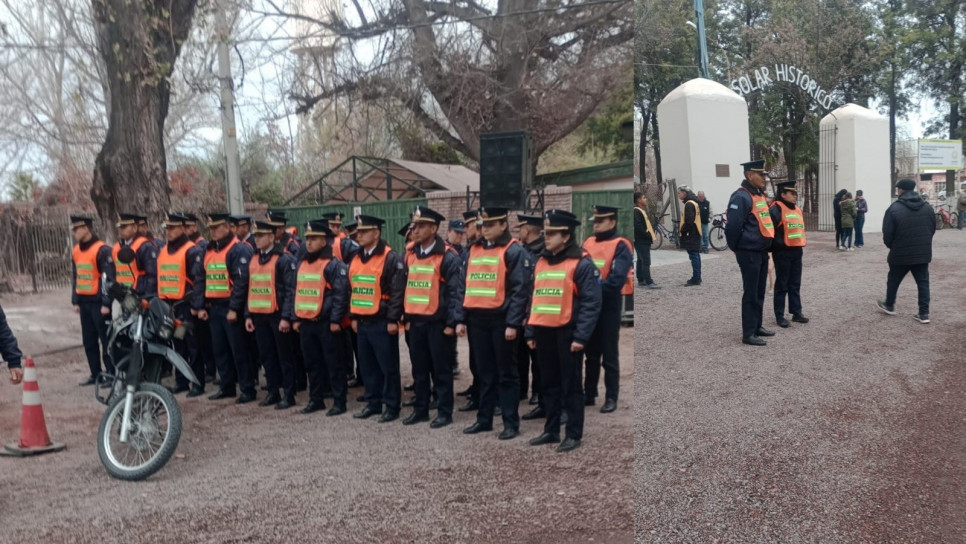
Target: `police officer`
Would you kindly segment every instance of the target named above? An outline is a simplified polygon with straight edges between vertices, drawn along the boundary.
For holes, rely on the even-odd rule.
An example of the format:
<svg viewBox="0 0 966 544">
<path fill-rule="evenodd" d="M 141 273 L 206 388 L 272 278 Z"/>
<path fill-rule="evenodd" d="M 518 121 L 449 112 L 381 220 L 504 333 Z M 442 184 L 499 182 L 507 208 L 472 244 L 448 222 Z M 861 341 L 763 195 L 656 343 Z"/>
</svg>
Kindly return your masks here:
<svg viewBox="0 0 966 544">
<path fill-rule="evenodd" d="M 584 417 L 584 401 L 581 389 L 582 352 L 592 336 L 601 307 L 600 273 L 593 261 L 575 242 L 576 229 L 581 223 L 569 212 L 550 210 L 545 215 L 545 232 L 546 248 L 534 268 L 534 283 L 526 334 L 530 348 L 536 350 L 541 371 L 541 395 L 547 414 L 543 433 L 529 442 L 533 446 L 560 442 L 561 411 L 567 410 L 566 438 L 557 448 L 558 452 L 571 451 L 581 445 Z"/>
<path fill-rule="evenodd" d="M 785 299 L 787 294 L 789 311 L 792 315 L 792 321 L 800 323 L 808 323 L 808 318 L 803 315 L 800 293 L 802 272 L 803 249 L 806 244 L 804 218 L 801 208 L 797 206 L 797 190 L 795 180 L 776 184 L 777 198 L 770 208 L 770 212 L 775 229 L 775 235 L 772 248 L 775 271 L 774 311 L 777 324 L 783 328 L 789 327 L 790 323 L 785 317 Z"/>
<path fill-rule="evenodd" d="M 157 247 L 147 238 L 139 234 L 137 224 L 138 215 L 122 213 L 116 225 L 118 229 L 118 241 L 114 244 L 112 254 L 114 261 L 117 281 L 130 287 L 142 298 L 152 298 L 157 296 Z M 135 260 L 128 264 L 121 263 L 118 259 L 118 253 L 122 247 L 130 247 L 135 254 Z"/>
<path fill-rule="evenodd" d="M 345 233 L 350 240 L 356 241 L 357 227 L 357 223 L 354 221 L 349 223 L 344 224 Z"/>
<path fill-rule="evenodd" d="M 10 373 L 10 384 L 17 385 L 23 380 L 23 370 L 21 366 L 22 353 L 20 351 L 15 337 L 7 322 L 5 314 L 0 306 L 0 360 L 7 362 Z"/>
<path fill-rule="evenodd" d="M 463 287 L 462 262 L 457 252 L 447 246 L 438 233 L 439 226 L 445 218 L 439 212 L 417 205 L 412 215 L 412 247 L 407 250 L 405 257 L 408 275 L 404 298 L 404 318 L 414 381 L 415 400 L 413 412 L 402 423 L 409 425 L 429 420 L 430 389 L 430 374 L 437 399 L 437 415 L 430 425 L 434 429 L 452 424 L 453 398 L 452 352 L 446 337 L 454 335 L 456 326 L 463 321 Z"/>
<path fill-rule="evenodd" d="M 229 222 L 232 227 L 234 235 L 240 240 L 248 244 L 254 252 L 255 246 L 254 235 L 251 234 L 251 216 L 246 214 L 230 215 Z"/>
<path fill-rule="evenodd" d="M 465 236 L 465 222 L 460 219 L 451 219 L 448 225 L 446 242 L 448 246 L 456 251 L 465 267 L 468 249 L 462 244 Z M 457 335 L 446 337 L 452 352 L 453 370 L 453 375 L 456 376 L 460 374 L 460 369 L 458 359 L 458 340 Z"/>
<path fill-rule="evenodd" d="M 326 385 L 330 385 L 335 404 L 325 415 L 332 416 L 346 413 L 347 385 L 345 367 L 340 357 L 341 338 L 344 334 L 342 325 L 347 309 L 349 297 L 347 265 L 333 256 L 333 246 L 329 241 L 335 238 L 326 221 L 311 221 L 306 225 L 305 238 L 305 253 L 299 265 L 293 294 L 295 320 L 293 327 L 299 334 L 308 374 L 309 403 L 300 413 L 308 414 L 325 408 L 323 397 Z M 322 380 L 323 374 L 328 374 L 328 379 Z"/>
<path fill-rule="evenodd" d="M 268 211 L 268 223 L 272 225 L 275 235 L 275 243 L 281 246 L 285 252 L 297 257 L 299 254 L 301 246 L 299 239 L 286 231 L 286 226 L 288 221 L 286 213 L 281 211 Z"/>
<path fill-rule="evenodd" d="M 617 234 L 617 207 L 594 205 L 593 222 L 594 235 L 588 238 L 583 245 L 600 271 L 602 304 L 596 326 L 585 351 L 586 356 L 585 403 L 589 407 L 595 404 L 601 368 L 603 364 L 605 383 L 605 401 L 601 409 L 602 414 L 616 411 L 619 389 L 619 335 L 622 307 L 622 297 L 632 288 L 630 272 L 633 262 L 631 242 Z"/>
<path fill-rule="evenodd" d="M 355 373 L 350 367 L 348 371 L 348 387 L 352 388 L 363 385 L 363 378 L 361 368 L 358 357 L 358 349 L 357 336 L 350 323 L 350 327 L 343 327 L 343 336 L 347 337 L 349 341 L 355 361 Z M 357 242 L 356 238 L 357 232 L 357 223 L 354 221 L 343 225 L 346 233 L 346 237 L 353 242 Z M 343 260 L 347 265 L 351 261 L 351 257 L 347 257 Z M 355 246 L 358 247 L 358 242 Z M 347 317 L 349 312 L 346 312 Z"/>
<path fill-rule="evenodd" d="M 195 328 L 194 333 L 198 350 L 198 356 L 201 361 L 201 367 L 205 369 L 204 377 L 213 376 L 216 371 L 216 359 L 211 341 L 212 337 L 208 321 L 197 319 L 194 323 Z M 198 225 L 199 219 L 197 215 L 191 212 L 180 212 L 186 218 L 185 225 L 185 232 L 189 239 L 204 252 L 207 248 L 208 240 L 200 234 Z"/>
<path fill-rule="evenodd" d="M 199 322 L 204 310 L 205 282 L 204 251 L 188 239 L 185 229 L 186 216 L 173 213 L 168 215 L 165 222 L 166 244 L 158 253 L 158 296 L 172 306 L 176 318 L 183 321 Z M 195 376 L 203 376 L 205 371 L 203 363 L 198 356 L 197 329 L 182 339 L 174 339 L 174 349 L 188 362 Z M 189 391 L 189 396 L 197 396 L 203 394 L 204 386 L 191 384 L 190 391 L 188 379 L 177 371 L 175 392 Z"/>
<path fill-rule="evenodd" d="M 183 216 L 186 218 L 185 225 L 185 232 L 189 240 L 204 250 L 207 246 L 207 240 L 200 234 L 198 226 L 198 219 L 197 215 L 191 212 L 183 212 Z"/>
<path fill-rule="evenodd" d="M 347 235 L 342 231 L 343 215 L 338 212 L 331 212 L 322 215 L 323 219 L 327 221 L 329 228 L 332 232 L 334 237 L 341 239 L 347 238 Z"/>
<path fill-rule="evenodd" d="M 358 244 L 340 231 L 342 223 L 342 215 L 338 213 L 324 214 L 322 219 L 315 222 L 327 225 L 328 238 L 325 243 L 334 258 L 347 265 L 360 249 Z M 347 313 L 343 311 L 343 321 L 341 325 L 343 332 L 335 336 L 338 343 L 338 359 L 343 366 L 342 375 L 350 375 L 354 373 L 355 336 L 351 329 L 351 322 Z M 320 373 L 319 378 L 322 382 L 323 390 L 328 391 L 332 388 L 328 383 L 329 373 Z M 303 357 L 307 356 L 302 349 L 298 349 Z M 318 229 L 313 236 L 318 237 Z M 302 244 L 303 254 L 306 246 Z"/>
<path fill-rule="evenodd" d="M 767 172 L 764 159 L 742 163 L 745 178 L 738 189 L 730 197 L 728 209 L 728 219 L 725 231 L 728 246 L 734 253 L 742 275 L 743 291 L 741 311 L 742 327 L 742 342 L 749 345 L 764 346 L 767 342 L 760 337 L 774 336 L 775 332 L 762 328 L 762 317 L 768 265 L 768 252 L 774 240 L 774 227 L 765 192 Z"/>
<path fill-rule="evenodd" d="M 276 409 L 286 409 L 295 405 L 296 381 L 295 364 L 290 333 L 294 315 L 294 298 L 297 264 L 293 255 L 284 251 L 281 245 L 275 243 L 276 238 L 274 226 L 271 222 L 256 221 L 254 232 L 258 253 L 250 261 L 248 301 L 245 326 L 247 331 L 255 333 L 262 365 L 265 369 L 269 393 L 259 406 L 275 405 Z M 284 396 L 279 395 L 280 386 L 284 391 Z"/>
<path fill-rule="evenodd" d="M 540 375 L 536 353 L 528 347 L 526 341 L 518 342 L 518 370 L 521 385 L 520 400 L 527 398 L 528 388 L 532 393 L 529 398 L 529 404 L 535 407 L 521 417 L 525 420 L 544 418 L 546 414 L 539 397 Z M 534 264 L 545 249 L 545 241 L 543 233 L 544 219 L 542 215 L 530 215 L 518 214 L 520 240 L 530 255 L 530 262 Z M 529 380 L 532 372 L 532 382 Z M 533 280 L 531 276 L 531 286 Z"/>
<path fill-rule="evenodd" d="M 199 312 L 199 318 L 209 325 L 210 337 L 220 378 L 218 392 L 209 398 L 213 400 L 235 397 L 236 384 L 240 384 L 242 394 L 236 401 L 241 404 L 255 400 L 255 386 L 249 357 L 257 354 L 249 352 L 243 333 L 243 320 L 245 313 L 249 282 L 249 269 L 254 250 L 231 233 L 228 223 L 230 216 L 224 213 L 211 213 L 208 220 L 208 226 L 211 239 L 205 252 L 204 261 L 206 274 L 205 289 L 206 309 Z"/>
<path fill-rule="evenodd" d="M 101 293 L 101 274 L 106 273 L 109 281 L 115 282 L 115 271 L 111 248 L 95 236 L 92 231 L 93 218 L 81 216 L 70 216 L 73 237 L 76 243 L 72 251 L 72 303 L 75 313 L 80 314 L 83 343 L 90 371 L 90 377 L 79 385 L 94 385 L 101 373 L 101 361 L 108 373 L 113 374 L 114 369 L 108 350 L 108 329 L 111 313 L 111 298 Z"/>
<path fill-rule="evenodd" d="M 464 406 L 459 407 L 458 410 L 462 412 L 474 411 L 478 409 L 478 380 L 476 362 L 476 357 L 471 346 L 469 352 L 469 366 L 472 378 L 470 387 L 456 394 L 459 396 L 463 396 L 467 397 L 467 401 Z M 462 214 L 465 230 L 465 247 L 468 247 L 477 242 L 480 237 L 478 221 L 478 210 L 468 210 Z M 467 263 L 468 252 L 463 253 L 464 269 Z"/>
<path fill-rule="evenodd" d="M 156 238 L 150 230 L 147 221 L 147 216 L 141 215 L 136 215 L 137 231 L 139 235 L 144 237 L 158 249 L 164 246 L 165 240 Z"/>
<path fill-rule="evenodd" d="M 519 416 L 518 412 L 520 388 L 516 357 L 516 347 L 521 335 L 530 295 L 532 264 L 529 253 L 509 234 L 508 209 L 483 207 L 479 210 L 482 238 L 469 247 L 468 262 L 466 266 L 466 288 L 463 304 L 466 311 L 466 324 L 457 328 L 460 335 L 468 333 L 471 347 L 477 357 L 477 373 L 479 380 L 479 406 L 476 422 L 463 430 L 464 434 L 474 434 L 491 430 L 495 407 L 499 404 L 504 427 L 498 438 L 505 441 L 519 435 Z"/>
<path fill-rule="evenodd" d="M 406 282 L 406 271 L 404 262 L 381 237 L 384 220 L 373 216 L 360 215 L 356 217 L 357 223 L 357 241 L 362 248 L 349 264 L 350 290 L 350 304 L 349 309 L 353 329 L 357 332 L 359 357 L 364 377 L 366 406 L 352 417 L 359 419 L 365 419 L 381 413 L 380 422 L 389 422 L 398 419 L 401 401 L 401 383 L 399 362 L 398 323 L 402 315 L 404 294 Z"/>
</svg>

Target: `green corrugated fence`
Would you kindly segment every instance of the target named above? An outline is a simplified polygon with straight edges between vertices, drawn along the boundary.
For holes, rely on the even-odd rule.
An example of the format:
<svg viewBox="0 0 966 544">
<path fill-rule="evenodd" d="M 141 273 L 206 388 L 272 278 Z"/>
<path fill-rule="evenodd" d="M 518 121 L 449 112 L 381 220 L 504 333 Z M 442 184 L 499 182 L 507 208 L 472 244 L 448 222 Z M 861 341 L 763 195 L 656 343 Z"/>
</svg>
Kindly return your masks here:
<svg viewBox="0 0 966 544">
<path fill-rule="evenodd" d="M 577 238 L 580 243 L 593 234 L 592 219 L 594 205 L 612 206 L 618 208 L 618 233 L 627 239 L 633 241 L 633 189 L 623 190 L 576 192 L 572 192 L 572 211 L 581 222 Z"/>
</svg>

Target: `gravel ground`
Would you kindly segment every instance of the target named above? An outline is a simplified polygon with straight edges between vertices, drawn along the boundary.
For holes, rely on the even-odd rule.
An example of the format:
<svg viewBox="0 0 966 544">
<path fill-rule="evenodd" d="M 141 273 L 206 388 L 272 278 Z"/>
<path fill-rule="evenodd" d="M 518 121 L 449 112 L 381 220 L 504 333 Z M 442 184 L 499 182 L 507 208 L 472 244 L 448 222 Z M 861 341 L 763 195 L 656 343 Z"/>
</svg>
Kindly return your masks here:
<svg viewBox="0 0 966 544">
<path fill-rule="evenodd" d="M 963 325 L 966 320 L 966 294 L 962 273 L 966 260 L 966 233 L 946 230 L 936 234 L 931 272 L 932 323 L 924 326 L 910 319 L 917 309 L 915 283 L 909 275 L 900 288 L 895 318 L 875 311 L 875 298 L 884 298 L 887 253 L 878 234 L 870 234 L 867 247 L 849 253 L 836 251 L 831 233 L 810 233 L 803 282 L 804 310 L 812 322 L 782 330 L 775 325 L 769 292 L 765 306 L 765 326 L 779 331 L 765 349 L 740 344 L 740 274 L 730 252 L 704 262 L 702 287 L 683 287 L 691 271 L 688 263 L 657 267 L 651 271 L 663 290 L 639 292 L 636 299 L 638 334 L 635 341 L 637 374 L 642 385 L 636 407 L 635 464 L 636 542 L 904 542 L 966 542 L 966 410 Z"/>
<path fill-rule="evenodd" d="M 633 398 L 632 329 L 622 329 L 622 405 L 610 416 L 588 408 L 583 448 L 568 454 L 558 454 L 549 447 L 532 448 L 525 442 L 540 433 L 543 422 L 522 422 L 522 437 L 508 442 L 497 441 L 495 432 L 486 436 L 461 435 L 474 416 L 457 412 L 455 425 L 431 431 L 426 423 L 415 427 L 354 420 L 348 415 L 328 419 L 321 413 L 309 415 L 203 399 L 180 399 L 186 425 L 175 459 L 146 482 L 128 483 L 110 479 L 98 460 L 95 439 L 103 407 L 92 398 L 92 390 L 75 385 L 87 375 L 79 342 L 79 322 L 66 304 L 68 293 L 60 292 L 31 297 L 5 297 L 2 302 L 26 354 L 68 348 L 62 353 L 36 359 L 48 428 L 54 440 L 68 443 L 67 451 L 26 459 L 0 458 L 0 542 L 35 543 L 239 543 L 304 542 L 449 544 L 507 542 L 527 544 L 630 543 L 632 539 Z M 0 382 L 0 441 L 15 442 L 19 431 L 20 390 Z M 460 344 L 464 371 L 456 380 L 457 391 L 469 385 L 464 339 Z M 409 372 L 408 357 L 404 356 L 404 376 Z M 361 405 L 350 400 L 350 413 Z"/>
</svg>

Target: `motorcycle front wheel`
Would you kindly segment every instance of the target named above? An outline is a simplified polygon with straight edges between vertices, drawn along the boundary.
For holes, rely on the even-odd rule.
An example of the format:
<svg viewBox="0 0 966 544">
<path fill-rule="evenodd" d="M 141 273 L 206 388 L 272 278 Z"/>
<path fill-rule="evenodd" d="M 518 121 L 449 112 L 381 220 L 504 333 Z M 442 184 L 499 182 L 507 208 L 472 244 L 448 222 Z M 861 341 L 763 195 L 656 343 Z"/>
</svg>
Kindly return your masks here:
<svg viewBox="0 0 966 544">
<path fill-rule="evenodd" d="M 182 428 L 182 419 L 179 407 L 173 395 L 167 388 L 154 383 L 142 383 L 133 397 L 129 435 L 126 443 L 120 441 L 121 427 L 123 418 L 126 392 L 114 399 L 109 405 L 101 421 L 98 432 L 98 451 L 101 462 L 112 477 L 132 481 L 143 480 L 162 468 L 172 456 L 178 445 Z"/>
</svg>

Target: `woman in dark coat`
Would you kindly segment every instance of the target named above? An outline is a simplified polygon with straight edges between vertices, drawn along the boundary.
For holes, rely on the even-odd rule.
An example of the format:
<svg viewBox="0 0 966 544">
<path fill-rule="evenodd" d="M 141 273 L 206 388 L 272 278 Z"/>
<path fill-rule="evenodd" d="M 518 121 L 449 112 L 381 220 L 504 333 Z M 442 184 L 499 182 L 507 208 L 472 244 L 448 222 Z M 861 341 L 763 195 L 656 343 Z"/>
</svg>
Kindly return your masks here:
<svg viewBox="0 0 966 544">
<path fill-rule="evenodd" d="M 684 203 L 682 213 L 679 238 L 681 247 L 687 251 L 691 261 L 693 273 L 691 278 L 686 282 L 685 286 L 694 286 L 701 285 L 701 264 L 700 253 L 702 238 L 701 234 L 700 213 L 696 195 L 687 186 L 681 186 L 678 191 L 679 198 Z"/>
<path fill-rule="evenodd" d="M 833 196 L 833 215 L 836 234 L 835 233 L 836 249 L 840 249 L 840 242 L 842 235 L 841 211 L 839 207 L 839 204 L 843 197 L 847 193 L 847 189 L 842 189 Z"/>
</svg>

